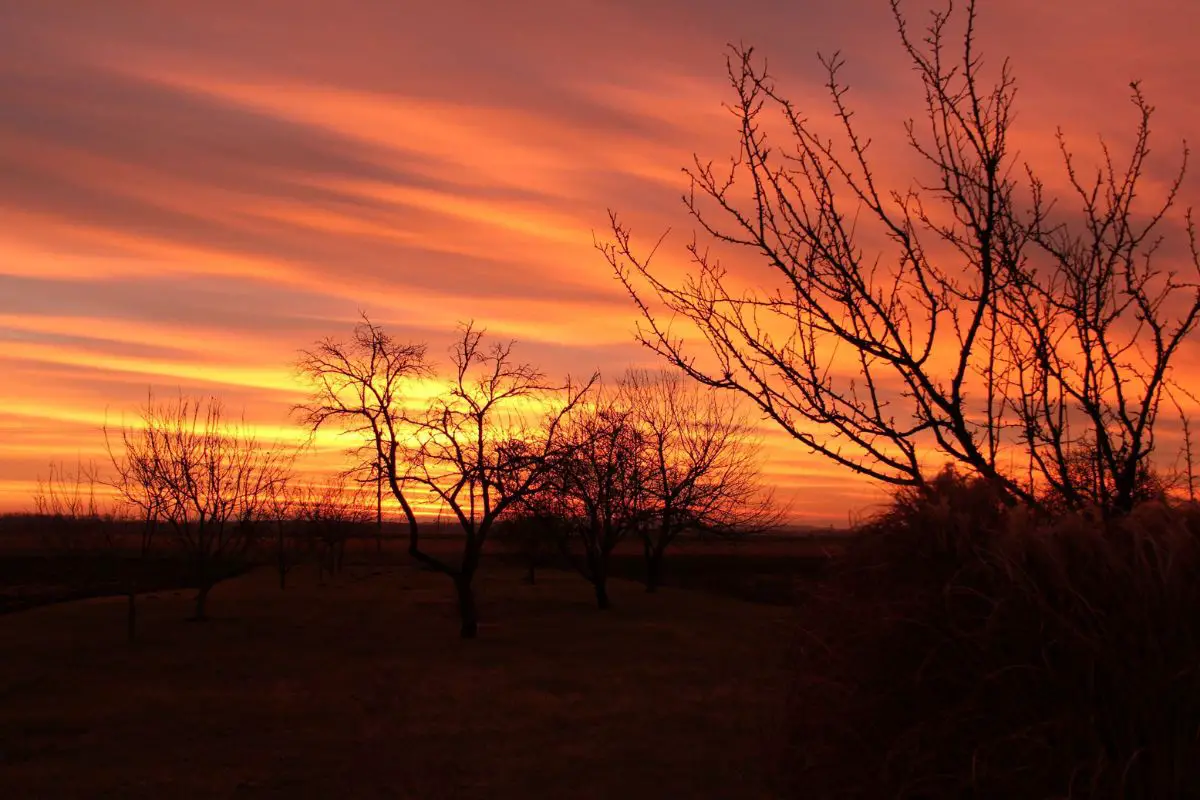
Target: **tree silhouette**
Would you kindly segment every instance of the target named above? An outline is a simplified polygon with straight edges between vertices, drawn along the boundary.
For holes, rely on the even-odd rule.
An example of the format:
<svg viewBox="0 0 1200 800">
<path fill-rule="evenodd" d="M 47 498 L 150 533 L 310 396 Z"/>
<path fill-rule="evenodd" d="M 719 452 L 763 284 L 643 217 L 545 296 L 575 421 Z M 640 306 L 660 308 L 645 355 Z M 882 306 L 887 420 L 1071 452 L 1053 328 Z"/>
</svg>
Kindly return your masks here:
<svg viewBox="0 0 1200 800">
<path fill-rule="evenodd" d="M 430 398 L 424 408 L 404 401 L 409 382 L 432 375 L 424 344 L 401 344 L 364 317 L 349 343 L 328 339 L 302 354 L 299 367 L 315 388 L 309 404 L 298 407 L 313 430 L 335 420 L 347 431 L 365 435 L 374 448 L 391 492 L 402 507 L 409 525 L 409 554 L 422 565 L 451 577 L 456 589 L 464 638 L 474 638 L 479 628 L 472 583 L 486 542 L 496 520 L 536 488 L 561 450 L 560 425 L 592 385 L 553 387 L 537 369 L 512 357 L 513 342 L 484 346 L 482 330 L 466 323 L 450 353 L 454 373 L 445 392 Z M 421 549 L 419 524 L 406 492 L 411 485 L 421 486 L 454 515 L 465 535 L 459 564 L 451 564 Z"/>
<path fill-rule="evenodd" d="M 639 462 L 640 511 L 636 516 L 636 534 L 641 538 L 646 565 L 646 590 L 653 592 L 661 582 L 666 550 L 686 531 L 726 534 L 763 532 L 779 525 L 783 511 L 774 505 L 772 494 L 762 485 L 758 443 L 749 433 L 747 423 L 735 404 L 676 373 L 629 370 L 619 386 L 643 454 Z"/>
<path fill-rule="evenodd" d="M 535 509 L 560 526 L 560 541 L 577 540 L 583 549 L 583 561 L 575 560 L 576 569 L 594 586 L 598 607 L 609 608 L 607 581 L 611 553 L 630 536 L 641 541 L 645 558 L 646 589 L 653 592 L 660 585 L 666 551 L 683 532 L 758 533 L 777 526 L 783 515 L 761 481 L 757 446 L 735 404 L 677 374 L 629 370 L 611 391 L 599 390 L 564 425 L 565 449 L 536 495 Z"/>
<path fill-rule="evenodd" d="M 1072 192 L 1070 200 L 1053 200 L 1032 166 L 1021 163 L 1010 138 L 1016 85 L 1006 61 L 989 79 L 976 44 L 977 4 L 935 12 L 924 36 L 913 36 L 898 0 L 891 3 L 903 50 L 922 83 L 925 102 L 920 118 L 905 123 L 906 140 L 923 170 L 908 186 L 883 186 L 867 138 L 856 123 L 838 54 L 822 59 L 837 134 L 827 135 L 783 93 L 750 48 L 733 48 L 727 62 L 740 134 L 739 152 L 725 169 L 696 157 L 684 203 L 702 232 L 721 248 L 753 253 L 772 271 L 774 283 L 743 292 L 701 238 L 688 247 L 696 271 L 680 283 L 670 283 L 632 243 L 630 231 L 612 214 L 613 240 L 597 244 L 641 311 L 640 341 L 705 385 L 738 392 L 808 449 L 871 478 L 893 485 L 920 485 L 937 466 L 922 456 L 930 451 L 987 479 L 1011 498 L 1036 503 L 1048 493 L 1074 507 L 1093 504 L 1112 514 L 1129 510 L 1155 443 L 1154 426 L 1173 360 L 1200 316 L 1200 292 L 1194 277 L 1200 264 L 1190 210 L 1183 215 L 1183 247 L 1161 248 L 1187 162 L 1160 189 L 1147 180 L 1152 108 L 1132 84 L 1137 122 L 1132 150 L 1120 163 L 1105 144 L 1097 170 L 1080 165 L 1060 132 L 1058 142 Z M 1100 475 L 1081 481 L 1072 466 L 1080 450 L 1093 453 Z M 697 349 L 687 345 L 679 320 L 705 342 Z"/>
<path fill-rule="evenodd" d="M 565 530 L 581 542 L 584 558 L 577 568 L 593 586 L 598 607 L 605 610 L 610 607 L 607 585 L 611 552 L 626 536 L 635 534 L 645 526 L 644 518 L 651 512 L 646 471 L 651 467 L 644 441 L 629 404 L 618 392 L 596 392 L 592 403 L 568 420 L 563 434 L 568 447 L 552 472 L 551 493 L 558 496 L 557 512 L 566 524 Z"/>
<path fill-rule="evenodd" d="M 411 448 L 409 480 L 423 486 L 455 516 L 464 534 L 461 558 L 456 566 L 425 554 L 421 560 L 453 579 L 458 599 L 462 638 L 476 637 L 478 621 L 472 583 L 488 536 L 497 520 L 535 490 L 565 450 L 561 425 L 596 381 L 596 376 L 582 386 L 552 386 L 538 369 L 513 357 L 513 342 L 483 345 L 485 331 L 467 323 L 460 328 L 460 337 L 450 351 L 454 374 L 448 391 L 434 398 L 424 413 L 414 419 L 414 443 Z"/>
<path fill-rule="evenodd" d="M 429 561 L 419 548 L 417 519 L 405 491 L 406 464 L 404 458 L 408 444 L 404 437 L 412 431 L 408 420 L 413 410 L 405 407 L 411 382 L 432 376 L 424 344 L 398 342 L 364 315 L 348 341 L 326 338 L 317 343 L 313 349 L 302 351 L 298 364 L 299 373 L 312 387 L 310 400 L 296 409 L 313 432 L 328 424 L 338 425 L 347 433 L 364 437 L 371 456 L 362 462 L 380 471 L 389 491 L 400 505 L 408 524 L 411 556 L 419 560 Z"/>
<path fill-rule="evenodd" d="M 354 530 L 364 530 L 372 515 L 360 491 L 349 491 L 344 482 L 345 476 L 339 476 L 339 480 L 299 487 L 296 492 L 293 510 L 296 521 L 302 529 L 304 538 L 316 554 L 320 580 L 327 573 L 332 576 L 340 572 L 343 567 L 347 540 Z"/>
<path fill-rule="evenodd" d="M 117 474 L 116 487 L 125 499 L 143 511 L 148 529 L 162 524 L 189 560 L 197 591 L 194 620 L 206 620 L 206 602 L 213 585 L 238 565 L 254 542 L 257 527 L 268 517 L 278 492 L 283 490 L 290 474 L 291 458 L 281 448 L 263 446 L 244 424 L 227 422 L 220 400 L 182 397 L 160 403 L 151 395 L 140 410 L 138 423 L 122 428 L 120 450 L 109 449 Z"/>
<path fill-rule="evenodd" d="M 113 468 L 110 483 L 116 492 L 118 503 L 131 513 L 138 525 L 138 540 L 137 559 L 133 564 L 122 558 L 123 583 L 127 602 L 127 639 L 132 644 L 137 638 L 137 596 L 140 586 L 140 578 L 160 526 L 164 521 L 168 500 L 167 484 L 160 478 L 161 438 L 126 429 L 121 432 L 121 449 L 116 451 L 107 423 L 104 429 L 105 449 Z M 115 535 L 109 544 L 119 559 L 122 542 Z M 148 400 L 148 407 L 153 401 L 152 395 Z"/>
</svg>

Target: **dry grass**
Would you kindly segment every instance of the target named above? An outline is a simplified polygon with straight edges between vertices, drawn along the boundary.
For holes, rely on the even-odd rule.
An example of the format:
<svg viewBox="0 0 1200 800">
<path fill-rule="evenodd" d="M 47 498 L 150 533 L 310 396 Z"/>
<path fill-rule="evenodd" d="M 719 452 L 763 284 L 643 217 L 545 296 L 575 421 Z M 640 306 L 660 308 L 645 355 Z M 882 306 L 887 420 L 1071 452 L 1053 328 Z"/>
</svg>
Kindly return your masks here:
<svg viewBox="0 0 1200 800">
<path fill-rule="evenodd" d="M 254 796 L 323 797 L 767 797 L 768 748 L 776 741 L 780 699 L 788 681 L 780 640 L 790 639 L 790 611 L 670 588 L 647 597 L 636 584 L 613 581 L 614 610 L 596 612 L 587 585 L 565 572 L 545 572 L 534 587 L 520 583 L 520 569 L 491 565 L 478 580 L 483 623 L 478 641 L 460 641 L 446 579 L 408 568 L 352 568 L 331 586 L 320 588 L 313 573 L 297 570 L 293 586 L 281 594 L 269 569 L 223 583 L 213 592 L 210 623 L 186 623 L 191 593 L 167 592 L 142 601 L 141 643 L 124 645 L 121 599 L 68 603 L 0 617 L 0 796 L 21 798 Z"/>
<path fill-rule="evenodd" d="M 804 611 L 806 640 L 798 665 L 791 764 L 799 797 L 928 798 L 1171 798 L 1200 796 L 1200 514 L 1151 503 L 1110 524 L 1082 514 L 1040 523 L 1023 509 L 1006 510 L 985 485 L 948 476 L 926 497 L 902 497 L 890 513 L 874 524 Z"/>
</svg>

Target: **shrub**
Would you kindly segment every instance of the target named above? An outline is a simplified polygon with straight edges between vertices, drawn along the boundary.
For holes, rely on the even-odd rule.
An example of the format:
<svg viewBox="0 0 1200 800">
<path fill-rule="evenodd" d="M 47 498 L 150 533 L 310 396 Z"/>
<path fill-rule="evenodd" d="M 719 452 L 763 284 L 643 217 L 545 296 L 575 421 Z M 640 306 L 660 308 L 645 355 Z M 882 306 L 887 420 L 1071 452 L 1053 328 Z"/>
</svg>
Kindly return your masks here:
<svg viewBox="0 0 1200 800">
<path fill-rule="evenodd" d="M 901 492 L 887 512 L 869 524 L 804 609 L 786 769 L 797 797 L 992 797 L 1177 798 L 1200 789 L 1200 512 L 1148 501 L 1116 521 L 1083 512 L 1043 521 L 1021 507 L 1007 507 L 985 483 L 946 472 L 925 489 Z"/>
</svg>

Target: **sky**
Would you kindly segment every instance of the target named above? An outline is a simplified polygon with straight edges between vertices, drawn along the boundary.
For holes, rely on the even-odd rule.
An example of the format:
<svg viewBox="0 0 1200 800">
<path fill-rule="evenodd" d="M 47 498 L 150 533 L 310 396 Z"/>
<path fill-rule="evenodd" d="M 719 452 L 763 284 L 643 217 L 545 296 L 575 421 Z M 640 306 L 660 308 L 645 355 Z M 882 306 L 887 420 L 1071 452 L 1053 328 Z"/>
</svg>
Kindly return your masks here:
<svg viewBox="0 0 1200 800">
<path fill-rule="evenodd" d="M 326 335 L 348 335 L 360 310 L 401 339 L 423 340 L 440 356 L 459 321 L 475 319 L 553 376 L 616 375 L 629 365 L 657 366 L 632 339 L 637 314 L 594 246 L 612 208 L 649 242 L 670 228 L 666 259 L 681 258 L 692 227 L 680 200 L 692 154 L 723 159 L 737 147 L 723 62 L 726 43 L 754 44 L 786 91 L 818 120 L 829 117 L 817 52 L 841 51 L 857 112 L 888 169 L 904 175 L 903 120 L 918 111 L 919 84 L 903 60 L 886 1 L 550 0 L 408 2 L 391 0 L 0 0 L 0 511 L 28 507 L 36 481 L 54 461 L 104 458 L 100 426 L 132 415 L 149 390 L 218 395 L 270 438 L 301 439 L 288 410 L 304 396 L 292 368 L 297 350 Z M 1054 129 L 1060 127 L 1088 154 L 1101 133 L 1119 142 L 1136 121 L 1127 103 L 1129 81 L 1138 78 L 1157 111 L 1155 153 L 1167 163 L 1200 120 L 1200 50 L 1193 46 L 1200 8 L 1186 0 L 1007 0 L 980 3 L 981 43 L 991 64 L 1008 55 L 1019 84 L 1016 138 L 1029 161 L 1054 167 Z M 763 427 L 766 474 L 799 521 L 837 525 L 873 506 L 879 491 Z M 320 457 L 332 469 L 341 464 L 338 442 L 328 440 Z M 1192 176 L 1184 184 L 1185 200 L 1199 194 Z M 907 3 L 918 22 L 927 4 Z"/>
</svg>

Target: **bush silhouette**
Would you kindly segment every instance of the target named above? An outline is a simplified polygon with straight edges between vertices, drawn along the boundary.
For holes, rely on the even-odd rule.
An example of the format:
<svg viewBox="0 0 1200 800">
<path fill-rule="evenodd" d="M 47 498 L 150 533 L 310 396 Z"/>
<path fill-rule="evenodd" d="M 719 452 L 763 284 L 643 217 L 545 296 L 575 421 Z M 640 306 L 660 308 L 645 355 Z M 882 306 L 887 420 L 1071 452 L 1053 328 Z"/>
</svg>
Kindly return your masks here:
<svg viewBox="0 0 1200 800">
<path fill-rule="evenodd" d="M 1200 512 L 1148 501 L 1116 521 L 1082 511 L 1047 522 L 1022 506 L 1007 507 L 988 483 L 946 471 L 923 490 L 902 491 L 888 511 L 866 526 L 862 537 L 805 608 L 787 768 L 800 796 L 925 797 L 1181 797 L 1200 783 L 1200 586 Z"/>
</svg>

